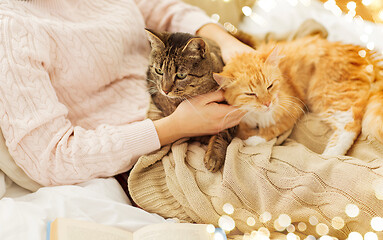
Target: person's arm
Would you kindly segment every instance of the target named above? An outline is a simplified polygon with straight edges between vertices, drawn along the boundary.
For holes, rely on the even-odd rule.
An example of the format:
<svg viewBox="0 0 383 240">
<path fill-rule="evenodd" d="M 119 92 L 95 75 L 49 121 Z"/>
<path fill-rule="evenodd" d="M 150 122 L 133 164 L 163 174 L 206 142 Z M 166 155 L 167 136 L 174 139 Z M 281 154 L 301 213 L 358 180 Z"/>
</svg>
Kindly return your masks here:
<svg viewBox="0 0 383 240">
<path fill-rule="evenodd" d="M 204 25 L 213 22 L 202 10 L 197 7 L 187 4 L 179 0 L 135 0 L 138 7 L 145 20 L 146 27 L 152 29 L 159 31 L 178 32 L 187 32 L 193 34 L 200 28 Z"/>
<path fill-rule="evenodd" d="M 68 113 L 66 106 L 60 103 L 51 82 L 47 68 L 51 65 L 49 53 L 49 36 L 40 30 L 38 38 L 34 38 L 36 29 L 30 28 L 20 21 L 9 20 L 2 22 L 4 31 L 0 36 L 1 43 L 0 54 L 1 77 L 0 82 L 0 127 L 3 132 L 9 152 L 19 166 L 34 180 L 43 185 L 54 185 L 78 183 L 97 177 L 108 177 L 130 169 L 140 155 L 159 149 L 160 145 L 154 125 L 152 121 L 146 120 L 132 124 L 118 126 L 102 125 L 93 130 L 89 130 L 72 124 L 67 117 Z"/>
</svg>

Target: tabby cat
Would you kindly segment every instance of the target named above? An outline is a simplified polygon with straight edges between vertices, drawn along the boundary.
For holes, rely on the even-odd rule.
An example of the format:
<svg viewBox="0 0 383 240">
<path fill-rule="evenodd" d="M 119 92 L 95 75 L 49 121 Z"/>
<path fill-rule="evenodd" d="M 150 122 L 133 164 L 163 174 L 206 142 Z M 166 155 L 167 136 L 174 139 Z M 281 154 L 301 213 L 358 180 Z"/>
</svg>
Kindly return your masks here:
<svg viewBox="0 0 383 240">
<path fill-rule="evenodd" d="M 219 47 L 212 41 L 186 33 L 179 33 L 157 32 L 147 29 L 148 36 L 152 49 L 150 56 L 150 62 L 147 73 L 148 84 L 153 102 L 166 116 L 171 114 L 181 102 L 188 98 L 209 92 L 217 90 L 219 86 L 213 78 L 213 72 L 222 72 L 223 64 Z M 204 160 L 204 164 L 209 171 L 214 172 L 220 169 L 224 162 L 226 154 L 226 148 L 234 136 L 235 128 L 231 128 L 216 135 L 197 138 L 193 139 L 209 145 Z"/>
<path fill-rule="evenodd" d="M 344 155 L 352 145 L 362 128 L 366 133 L 375 137 L 383 142 L 383 78 L 382 57 L 376 53 L 360 46 L 329 41 L 315 36 L 311 36 L 288 42 L 272 43 L 260 45 L 256 52 L 238 55 L 228 63 L 220 74 L 214 74 L 214 78 L 225 90 L 225 97 L 228 103 L 249 111 L 240 124 L 237 135 L 249 145 L 255 145 L 269 140 L 292 128 L 297 121 L 304 113 L 307 108 L 321 117 L 334 131 L 329 140 L 322 155 Z"/>
</svg>

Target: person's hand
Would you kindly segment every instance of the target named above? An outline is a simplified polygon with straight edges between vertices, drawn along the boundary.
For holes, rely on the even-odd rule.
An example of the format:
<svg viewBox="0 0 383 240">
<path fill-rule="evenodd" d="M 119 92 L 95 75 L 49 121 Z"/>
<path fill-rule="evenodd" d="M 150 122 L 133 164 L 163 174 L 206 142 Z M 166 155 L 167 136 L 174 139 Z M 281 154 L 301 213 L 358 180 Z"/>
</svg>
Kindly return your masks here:
<svg viewBox="0 0 383 240">
<path fill-rule="evenodd" d="M 243 43 L 234 37 L 221 27 L 216 24 L 206 24 L 200 28 L 197 32 L 197 34 L 203 37 L 209 38 L 214 41 L 220 46 L 224 63 L 228 63 L 232 57 L 238 54 L 249 52 L 253 52 L 256 50 Z"/>
<path fill-rule="evenodd" d="M 253 52 L 256 50 L 236 39 L 233 40 L 222 45 L 221 48 L 222 58 L 224 62 L 224 63 L 228 63 L 232 57 L 233 58 L 235 55 L 249 52 Z"/>
<path fill-rule="evenodd" d="M 218 103 L 224 101 L 223 92 L 221 91 L 217 91 L 198 96 L 191 99 L 186 100 L 180 104 L 177 108 L 171 115 L 154 122 L 161 144 L 162 146 L 184 137 L 190 137 L 215 134 L 223 130 L 234 126 L 238 124 L 244 115 L 246 113 L 234 107 L 226 104 Z"/>
</svg>

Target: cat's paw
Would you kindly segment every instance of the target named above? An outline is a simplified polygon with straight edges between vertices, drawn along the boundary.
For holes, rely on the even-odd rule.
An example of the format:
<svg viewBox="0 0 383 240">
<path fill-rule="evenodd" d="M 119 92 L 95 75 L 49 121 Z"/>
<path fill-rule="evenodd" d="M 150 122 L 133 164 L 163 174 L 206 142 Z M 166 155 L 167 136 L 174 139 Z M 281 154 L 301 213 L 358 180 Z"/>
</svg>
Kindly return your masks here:
<svg viewBox="0 0 383 240">
<path fill-rule="evenodd" d="M 267 141 L 263 138 L 258 136 L 253 136 L 251 137 L 247 138 L 249 139 L 244 140 L 244 143 L 248 146 L 255 146 L 261 143 L 263 143 Z"/>
</svg>

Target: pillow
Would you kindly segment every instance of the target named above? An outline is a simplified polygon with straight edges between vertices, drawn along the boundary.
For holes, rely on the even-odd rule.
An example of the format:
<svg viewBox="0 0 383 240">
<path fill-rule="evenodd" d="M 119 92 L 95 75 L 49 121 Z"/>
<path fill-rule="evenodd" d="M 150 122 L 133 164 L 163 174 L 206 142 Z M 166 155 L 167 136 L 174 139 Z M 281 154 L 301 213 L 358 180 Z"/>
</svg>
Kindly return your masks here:
<svg viewBox="0 0 383 240">
<path fill-rule="evenodd" d="M 14 182 L 18 185 L 24 188 L 33 192 L 38 190 L 42 186 L 36 182 L 26 175 L 24 171 L 18 166 L 16 164 L 12 157 L 10 155 L 8 151 L 8 149 L 5 143 L 5 140 L 1 131 L 0 129 L 0 169 Z"/>
</svg>

